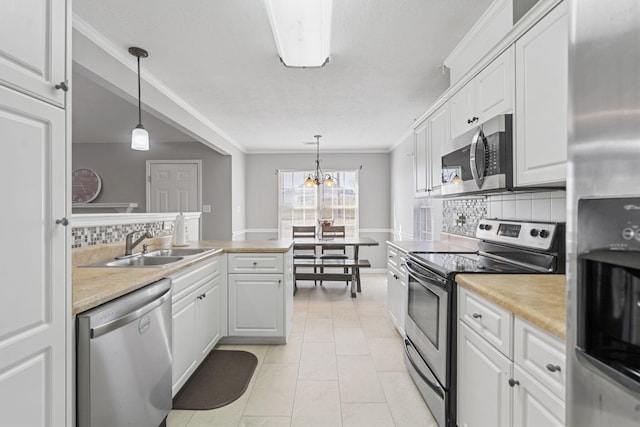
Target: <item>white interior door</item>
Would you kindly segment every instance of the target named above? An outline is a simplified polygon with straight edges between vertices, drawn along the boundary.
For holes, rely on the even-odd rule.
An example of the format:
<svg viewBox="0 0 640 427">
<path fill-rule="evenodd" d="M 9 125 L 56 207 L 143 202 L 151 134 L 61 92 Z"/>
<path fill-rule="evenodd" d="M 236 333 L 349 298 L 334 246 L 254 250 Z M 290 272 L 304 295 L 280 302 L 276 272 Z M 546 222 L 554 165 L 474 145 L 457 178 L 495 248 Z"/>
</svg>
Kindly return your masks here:
<svg viewBox="0 0 640 427">
<path fill-rule="evenodd" d="M 199 212 L 201 208 L 201 160 L 165 161 L 147 160 L 147 212 Z"/>
</svg>

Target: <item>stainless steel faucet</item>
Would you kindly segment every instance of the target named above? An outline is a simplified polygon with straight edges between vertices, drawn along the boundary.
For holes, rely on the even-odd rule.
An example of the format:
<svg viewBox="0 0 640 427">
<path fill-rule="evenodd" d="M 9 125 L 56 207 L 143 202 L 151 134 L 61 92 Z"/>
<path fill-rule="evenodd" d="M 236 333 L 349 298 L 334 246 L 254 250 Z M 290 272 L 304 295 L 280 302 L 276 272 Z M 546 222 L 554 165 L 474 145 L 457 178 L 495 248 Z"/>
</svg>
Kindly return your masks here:
<svg viewBox="0 0 640 427">
<path fill-rule="evenodd" d="M 136 232 L 136 231 L 126 234 L 125 252 L 124 256 L 128 256 L 132 255 L 133 249 L 145 239 L 154 237 L 150 231 L 147 231 L 138 238 L 137 240 L 133 241 L 133 238 Z"/>
</svg>

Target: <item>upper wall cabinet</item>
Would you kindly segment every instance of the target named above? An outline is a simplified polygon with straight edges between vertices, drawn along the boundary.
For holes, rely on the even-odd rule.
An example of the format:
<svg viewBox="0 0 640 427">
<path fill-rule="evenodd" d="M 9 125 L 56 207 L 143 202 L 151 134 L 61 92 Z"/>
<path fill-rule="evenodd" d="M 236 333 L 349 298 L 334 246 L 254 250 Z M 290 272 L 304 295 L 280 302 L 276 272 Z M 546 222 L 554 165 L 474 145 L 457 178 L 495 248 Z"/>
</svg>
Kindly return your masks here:
<svg viewBox="0 0 640 427">
<path fill-rule="evenodd" d="M 568 67 L 568 10 L 566 1 L 561 3 L 520 38 L 515 43 L 516 65 L 516 100 L 515 135 L 516 185 L 519 186 L 561 183 L 566 180 L 567 143 Z"/>
<path fill-rule="evenodd" d="M 0 83 L 59 106 L 64 106 L 66 81 L 65 72 L 65 33 L 66 4 L 65 0 L 22 0 L 18 1 L 0 1 L 0 73 Z"/>
<path fill-rule="evenodd" d="M 414 167 L 417 196 L 423 196 L 428 192 L 438 191 L 442 184 L 441 171 L 441 164 L 442 146 L 450 141 L 450 110 L 449 103 L 446 103 L 422 122 L 415 130 L 415 144 L 414 155 L 415 163 Z"/>
<path fill-rule="evenodd" d="M 456 137 L 477 126 L 487 120 L 499 114 L 512 112 L 514 103 L 514 49 L 512 45 L 451 97 L 451 137 Z"/>
</svg>

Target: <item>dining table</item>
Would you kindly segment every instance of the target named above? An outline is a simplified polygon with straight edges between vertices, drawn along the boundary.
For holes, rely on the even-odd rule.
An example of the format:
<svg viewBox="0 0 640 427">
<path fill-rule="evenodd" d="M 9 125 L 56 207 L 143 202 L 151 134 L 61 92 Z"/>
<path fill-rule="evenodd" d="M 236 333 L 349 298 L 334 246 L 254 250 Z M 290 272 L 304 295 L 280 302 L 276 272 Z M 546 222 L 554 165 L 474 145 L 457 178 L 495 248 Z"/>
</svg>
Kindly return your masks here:
<svg viewBox="0 0 640 427">
<path fill-rule="evenodd" d="M 312 246 L 320 247 L 325 249 L 329 249 L 339 247 L 353 247 L 353 261 L 357 267 L 359 263 L 359 248 L 365 246 L 377 246 L 380 244 L 375 240 L 368 237 L 330 237 L 326 238 L 318 237 L 313 238 L 307 237 L 302 238 L 294 238 L 294 247 L 299 246 L 307 247 Z M 357 273 L 357 290 L 361 291 L 360 275 Z"/>
</svg>

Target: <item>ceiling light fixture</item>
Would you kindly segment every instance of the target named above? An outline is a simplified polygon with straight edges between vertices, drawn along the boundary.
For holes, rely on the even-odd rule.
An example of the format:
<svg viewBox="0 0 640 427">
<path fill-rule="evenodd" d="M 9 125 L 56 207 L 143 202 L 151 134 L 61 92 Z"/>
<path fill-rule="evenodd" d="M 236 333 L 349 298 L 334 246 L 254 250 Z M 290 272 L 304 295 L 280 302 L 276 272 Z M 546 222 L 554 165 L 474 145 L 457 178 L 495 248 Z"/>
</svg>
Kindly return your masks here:
<svg viewBox="0 0 640 427">
<path fill-rule="evenodd" d="M 268 14 L 281 62 L 287 67 L 305 68 L 310 67 L 323 67 L 329 60 L 332 0 L 265 0 Z"/>
<path fill-rule="evenodd" d="M 141 119 L 141 95 L 140 64 L 140 58 L 148 58 L 148 52 L 142 48 L 136 47 L 130 47 L 128 50 L 130 54 L 137 57 L 138 77 L 138 104 L 139 122 L 132 132 L 131 145 L 131 149 L 145 151 L 149 150 L 149 135 L 146 129 L 143 127 Z"/>
<path fill-rule="evenodd" d="M 305 180 L 304 185 L 309 187 L 316 186 L 316 187 L 323 184 L 330 187 L 336 184 L 336 180 L 329 174 L 324 174 L 320 168 L 319 149 L 319 141 L 322 136 L 320 135 L 313 135 L 316 140 L 315 144 L 317 148 L 316 159 L 316 165 L 315 174 L 309 174 Z"/>
</svg>

